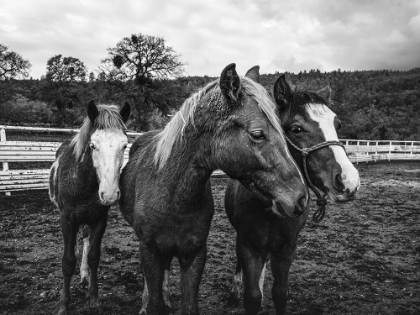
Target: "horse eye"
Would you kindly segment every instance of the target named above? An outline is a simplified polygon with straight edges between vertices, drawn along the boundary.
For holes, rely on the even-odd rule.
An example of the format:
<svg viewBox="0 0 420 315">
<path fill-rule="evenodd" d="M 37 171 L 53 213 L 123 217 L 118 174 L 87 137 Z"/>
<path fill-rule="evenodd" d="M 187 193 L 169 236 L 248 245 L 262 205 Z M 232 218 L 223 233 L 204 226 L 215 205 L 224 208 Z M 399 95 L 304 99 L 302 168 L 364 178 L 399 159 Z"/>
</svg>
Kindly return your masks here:
<svg viewBox="0 0 420 315">
<path fill-rule="evenodd" d="M 265 136 L 262 130 L 255 130 L 257 131 L 252 131 L 250 134 L 251 138 L 256 141 L 261 141 L 265 139 Z"/>
<path fill-rule="evenodd" d="M 94 150 L 96 148 L 94 144 L 95 143 L 91 143 L 89 144 L 90 148 Z"/>
<path fill-rule="evenodd" d="M 293 125 L 290 130 L 292 130 L 290 131 L 296 134 L 298 134 L 304 131 L 303 128 L 302 128 L 299 126 Z"/>
</svg>

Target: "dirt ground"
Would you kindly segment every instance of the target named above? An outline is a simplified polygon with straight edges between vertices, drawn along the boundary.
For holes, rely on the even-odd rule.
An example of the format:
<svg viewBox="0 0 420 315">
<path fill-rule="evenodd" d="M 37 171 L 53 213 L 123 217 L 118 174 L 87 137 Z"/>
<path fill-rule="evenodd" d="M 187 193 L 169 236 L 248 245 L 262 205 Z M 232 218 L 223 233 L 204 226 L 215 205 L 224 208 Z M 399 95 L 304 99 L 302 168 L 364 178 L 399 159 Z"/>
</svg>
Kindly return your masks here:
<svg viewBox="0 0 420 315">
<path fill-rule="evenodd" d="M 290 299 L 287 308 L 288 314 L 420 314 L 420 162 L 387 163 L 359 164 L 362 186 L 357 199 L 348 204 L 328 205 L 326 218 L 319 225 L 309 221 L 300 236 L 296 258 L 291 268 L 290 283 Z M 0 196 L 0 314 L 56 314 L 62 280 L 61 269 L 62 239 L 58 221 L 58 213 L 48 198 L 47 191 L 15 193 L 10 197 Z M 99 275 L 100 295 L 106 314 L 138 314 L 141 307 L 141 294 L 143 287 L 143 278 L 139 262 L 137 241 L 131 229 L 120 215 L 117 207 L 112 207 L 109 223 L 104 239 Z M 230 298 L 230 291 L 234 270 L 234 243 L 235 233 L 228 221 L 223 208 L 223 199 L 226 179 L 212 179 L 216 211 L 208 242 L 209 246 L 207 262 L 200 289 L 199 306 L 202 314 L 210 315 L 231 314 L 243 314 L 242 300 L 237 306 Z M 87 288 L 79 284 L 79 278 L 75 276 L 72 283 L 71 314 L 90 314 Z M 178 315 L 180 300 L 178 266 L 176 262 L 171 269 L 171 300 Z M 270 290 L 271 276 L 269 271 L 266 283 L 264 306 L 269 314 L 273 313 Z"/>
</svg>

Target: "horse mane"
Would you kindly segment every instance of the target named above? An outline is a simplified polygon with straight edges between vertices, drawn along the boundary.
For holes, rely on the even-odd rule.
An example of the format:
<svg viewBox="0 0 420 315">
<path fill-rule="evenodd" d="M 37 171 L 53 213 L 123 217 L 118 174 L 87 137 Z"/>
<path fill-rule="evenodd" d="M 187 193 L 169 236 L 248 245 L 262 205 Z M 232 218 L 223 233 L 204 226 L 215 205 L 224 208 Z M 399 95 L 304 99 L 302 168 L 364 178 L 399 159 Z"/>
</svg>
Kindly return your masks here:
<svg viewBox="0 0 420 315">
<path fill-rule="evenodd" d="M 314 109 L 320 109 L 319 105 L 326 105 L 329 109 L 330 102 L 315 92 L 308 90 L 304 89 L 296 88 L 296 90 L 292 92 L 290 97 L 287 102 L 287 111 L 293 115 L 298 114 L 304 116 L 308 108 L 312 107 Z"/>
<path fill-rule="evenodd" d="M 165 165 L 171 153 L 174 144 L 183 136 L 185 128 L 190 124 L 194 125 L 194 115 L 197 107 L 204 95 L 211 94 L 208 106 L 212 103 L 224 102 L 220 88 L 218 79 L 211 82 L 187 99 L 184 102 L 179 110 L 161 132 L 154 136 L 157 142 L 156 147 L 156 151 L 154 157 L 154 163 L 160 170 Z M 241 77 L 242 94 L 243 93 L 255 98 L 261 110 L 267 117 L 272 125 L 279 133 L 283 134 L 276 111 L 276 107 L 264 87 L 257 83 L 247 77 Z"/>
<path fill-rule="evenodd" d="M 84 151 L 90 140 L 91 135 L 97 130 L 109 129 L 120 130 L 126 133 L 126 126 L 123 121 L 120 115 L 118 106 L 112 105 L 97 105 L 98 115 L 93 123 L 89 118 L 90 117 L 85 117 L 84 122 L 79 131 L 72 139 L 69 146 L 73 147 L 73 152 L 76 160 L 79 160 L 83 154 Z"/>
</svg>

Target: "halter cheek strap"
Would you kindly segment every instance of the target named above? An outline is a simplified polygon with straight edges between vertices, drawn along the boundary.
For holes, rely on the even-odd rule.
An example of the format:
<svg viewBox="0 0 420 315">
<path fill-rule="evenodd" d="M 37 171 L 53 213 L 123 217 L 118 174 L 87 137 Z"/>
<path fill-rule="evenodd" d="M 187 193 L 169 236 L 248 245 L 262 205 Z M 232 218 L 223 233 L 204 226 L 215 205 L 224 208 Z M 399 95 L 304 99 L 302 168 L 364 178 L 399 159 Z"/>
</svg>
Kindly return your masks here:
<svg viewBox="0 0 420 315">
<path fill-rule="evenodd" d="M 313 214 L 313 222 L 320 223 L 323 219 L 325 215 L 325 210 L 327 203 L 326 197 L 327 193 L 322 196 L 321 194 L 314 185 L 310 179 L 307 168 L 307 157 L 310 153 L 320 149 L 327 146 L 336 145 L 341 146 L 345 151 L 345 146 L 339 141 L 333 140 L 327 141 L 320 143 L 308 148 L 300 148 L 296 145 L 285 135 L 284 136 L 285 138 L 290 145 L 295 149 L 300 152 L 303 158 L 304 175 L 308 185 L 310 187 L 317 197 L 316 203 L 318 207 L 317 211 Z"/>
</svg>

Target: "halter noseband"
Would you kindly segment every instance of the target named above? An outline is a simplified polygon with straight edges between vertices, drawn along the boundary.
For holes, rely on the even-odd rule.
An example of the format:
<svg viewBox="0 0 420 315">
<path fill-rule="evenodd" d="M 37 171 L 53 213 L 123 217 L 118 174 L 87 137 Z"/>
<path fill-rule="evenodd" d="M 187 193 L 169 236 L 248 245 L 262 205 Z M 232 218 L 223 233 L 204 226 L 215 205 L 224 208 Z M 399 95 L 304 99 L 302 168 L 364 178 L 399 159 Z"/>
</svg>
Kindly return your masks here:
<svg viewBox="0 0 420 315">
<path fill-rule="evenodd" d="M 320 143 L 308 148 L 300 148 L 296 145 L 285 135 L 284 136 L 285 138 L 290 145 L 295 149 L 300 152 L 303 158 L 304 175 L 309 187 L 310 187 L 317 197 L 316 203 L 318 207 L 317 211 L 313 214 L 313 222 L 320 223 L 323 219 L 325 215 L 325 208 L 327 204 L 327 200 L 324 198 L 327 196 L 327 192 L 322 196 L 316 188 L 310 179 L 307 168 L 307 164 L 306 160 L 308 155 L 312 152 L 327 146 L 336 145 L 341 146 L 345 151 L 345 146 L 339 141 L 333 140 L 327 141 Z"/>
</svg>

